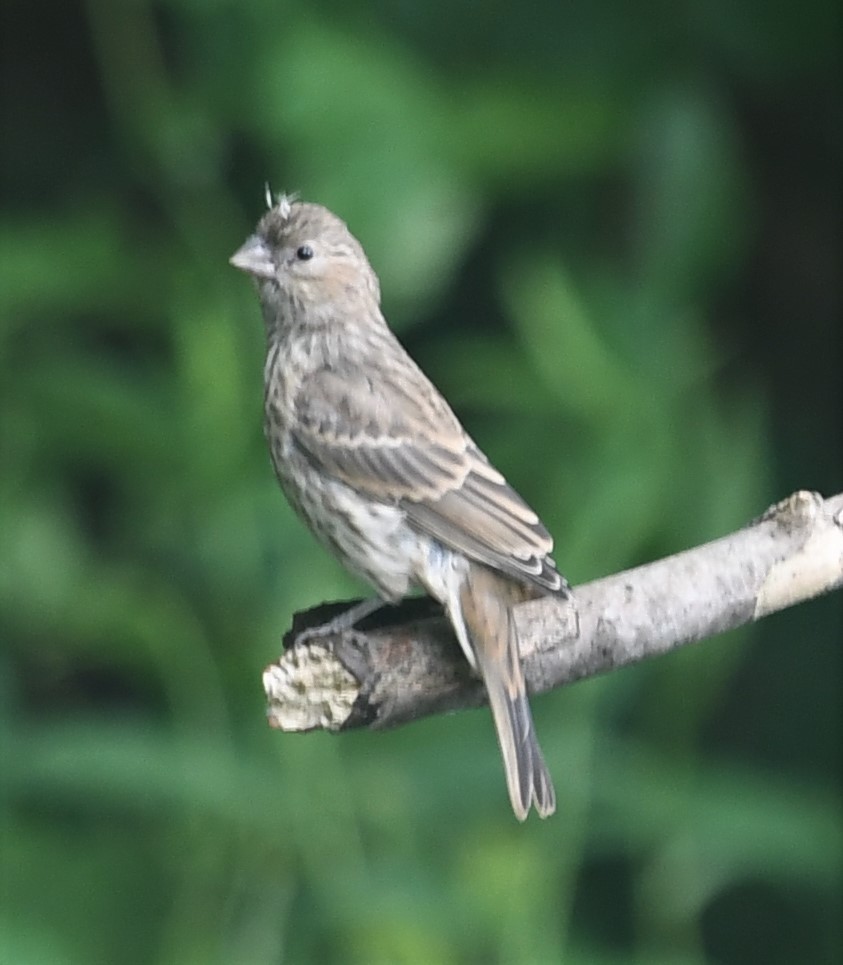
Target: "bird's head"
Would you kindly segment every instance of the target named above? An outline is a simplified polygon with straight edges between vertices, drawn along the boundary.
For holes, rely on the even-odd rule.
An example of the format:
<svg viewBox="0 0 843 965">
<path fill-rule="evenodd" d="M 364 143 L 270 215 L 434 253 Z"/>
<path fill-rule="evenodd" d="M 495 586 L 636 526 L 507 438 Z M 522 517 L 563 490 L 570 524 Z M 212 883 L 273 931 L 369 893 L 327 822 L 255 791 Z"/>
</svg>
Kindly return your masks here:
<svg viewBox="0 0 843 965">
<path fill-rule="evenodd" d="M 231 264 L 251 275 L 256 281 L 264 305 L 272 304 L 283 311 L 285 305 L 334 311 L 345 304 L 357 307 L 361 302 L 378 305 L 380 297 L 378 281 L 359 242 L 354 238 L 343 221 L 321 205 L 302 202 L 283 194 L 274 200 L 267 194 L 269 209 L 260 220 L 255 231 L 230 259 Z"/>
</svg>

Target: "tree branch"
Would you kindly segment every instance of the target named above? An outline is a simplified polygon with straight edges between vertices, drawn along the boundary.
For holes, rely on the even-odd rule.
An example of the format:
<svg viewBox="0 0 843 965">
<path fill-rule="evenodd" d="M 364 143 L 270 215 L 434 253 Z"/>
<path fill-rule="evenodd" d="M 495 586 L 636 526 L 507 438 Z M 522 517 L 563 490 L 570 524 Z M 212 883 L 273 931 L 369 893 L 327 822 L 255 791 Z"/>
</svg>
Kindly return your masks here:
<svg viewBox="0 0 843 965">
<path fill-rule="evenodd" d="M 758 619 L 766 615 L 843 586 L 843 493 L 824 501 L 817 493 L 799 491 L 777 504 L 745 528 L 713 542 L 643 566 L 576 587 L 572 602 L 548 597 L 518 605 L 516 617 L 528 690 L 534 694 L 654 656 Z M 425 598 L 382 609 L 360 629 L 311 638 L 289 647 L 263 674 L 270 726 L 287 731 L 393 726 L 434 713 L 481 705 L 486 699 L 482 684 L 471 672 L 440 609 Z M 295 616 L 284 646 L 305 628 L 323 623 L 348 605 L 331 603 Z"/>
</svg>

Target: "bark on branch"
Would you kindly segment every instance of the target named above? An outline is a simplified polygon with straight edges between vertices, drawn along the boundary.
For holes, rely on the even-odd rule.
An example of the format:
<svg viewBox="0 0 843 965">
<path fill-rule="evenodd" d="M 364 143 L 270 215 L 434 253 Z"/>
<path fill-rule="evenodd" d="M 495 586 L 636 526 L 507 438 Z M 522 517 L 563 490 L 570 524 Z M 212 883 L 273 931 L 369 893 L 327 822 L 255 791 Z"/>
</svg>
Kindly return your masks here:
<svg viewBox="0 0 843 965">
<path fill-rule="evenodd" d="M 749 526 L 720 539 L 664 559 L 574 588 L 574 600 L 564 603 L 548 598 L 521 604 L 515 611 L 528 689 L 534 694 L 673 650 L 843 586 L 843 493 L 824 501 L 817 493 L 799 491 L 772 507 Z M 359 726 L 390 727 L 431 714 L 484 704 L 483 685 L 473 676 L 440 609 L 424 598 L 385 608 L 361 628 L 295 643 L 263 673 L 270 725 L 282 730 L 343 729 Z M 329 604 L 296 616 L 284 646 L 307 627 L 323 623 L 348 604 Z"/>
</svg>

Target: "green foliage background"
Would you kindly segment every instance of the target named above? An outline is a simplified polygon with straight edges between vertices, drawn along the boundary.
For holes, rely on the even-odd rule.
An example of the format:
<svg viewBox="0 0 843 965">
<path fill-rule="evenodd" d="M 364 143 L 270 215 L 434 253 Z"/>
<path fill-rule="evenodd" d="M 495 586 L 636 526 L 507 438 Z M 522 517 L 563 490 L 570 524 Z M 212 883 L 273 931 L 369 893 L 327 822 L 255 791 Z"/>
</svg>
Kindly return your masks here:
<svg viewBox="0 0 843 965">
<path fill-rule="evenodd" d="M 226 262 L 262 213 L 264 180 L 335 208 L 364 243 L 381 277 L 387 316 L 496 463 L 542 514 L 558 540 L 558 561 L 575 583 L 728 533 L 795 488 L 840 489 L 841 401 L 839 310 L 840 35 L 835 3 L 682 4 L 528 0 L 524 4 L 97 0 L 39 5 L 4 3 L 3 204 L 0 229 L 0 961 L 3 965 L 248 963 L 805 963 L 838 961 L 841 954 L 840 599 L 828 598 L 666 658 L 534 700 L 538 728 L 560 796 L 555 819 L 518 826 L 509 812 L 489 715 L 475 711 L 382 734 L 283 736 L 266 728 L 260 677 L 295 609 L 361 592 L 303 531 L 276 490 L 261 437 L 262 331 L 253 290 Z"/>
</svg>

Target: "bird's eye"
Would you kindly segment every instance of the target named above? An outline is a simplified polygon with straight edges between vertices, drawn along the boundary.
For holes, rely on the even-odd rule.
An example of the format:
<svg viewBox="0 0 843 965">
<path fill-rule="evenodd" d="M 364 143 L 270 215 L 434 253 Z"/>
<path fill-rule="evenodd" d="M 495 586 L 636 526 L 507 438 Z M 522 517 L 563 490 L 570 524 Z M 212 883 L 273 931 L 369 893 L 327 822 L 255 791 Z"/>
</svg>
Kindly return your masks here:
<svg viewBox="0 0 843 965">
<path fill-rule="evenodd" d="M 306 261 L 314 257 L 314 251 L 310 245 L 305 244 L 297 248 L 296 253 L 297 260 Z"/>
</svg>

